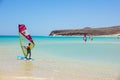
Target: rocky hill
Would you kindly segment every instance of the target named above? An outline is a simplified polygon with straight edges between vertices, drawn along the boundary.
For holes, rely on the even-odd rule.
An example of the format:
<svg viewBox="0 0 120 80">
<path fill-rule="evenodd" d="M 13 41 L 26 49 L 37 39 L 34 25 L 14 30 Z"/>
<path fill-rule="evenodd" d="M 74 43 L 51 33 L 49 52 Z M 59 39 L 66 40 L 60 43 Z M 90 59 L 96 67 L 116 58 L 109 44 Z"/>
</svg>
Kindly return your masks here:
<svg viewBox="0 0 120 80">
<path fill-rule="evenodd" d="M 92 28 L 88 27 L 81 29 L 76 29 L 62 30 L 53 30 L 50 34 L 50 36 L 60 35 L 65 36 L 70 36 L 81 35 L 86 34 L 90 35 L 88 34 L 97 35 L 111 35 L 120 34 L 120 26 L 113 26 L 111 27 L 97 28 Z"/>
</svg>

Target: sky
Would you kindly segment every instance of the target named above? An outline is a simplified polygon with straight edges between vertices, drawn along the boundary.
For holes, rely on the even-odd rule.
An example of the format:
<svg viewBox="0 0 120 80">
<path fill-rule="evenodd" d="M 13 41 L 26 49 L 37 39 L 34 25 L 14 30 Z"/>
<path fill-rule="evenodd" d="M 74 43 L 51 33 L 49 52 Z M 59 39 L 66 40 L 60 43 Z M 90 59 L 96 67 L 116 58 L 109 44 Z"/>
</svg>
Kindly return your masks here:
<svg viewBox="0 0 120 80">
<path fill-rule="evenodd" d="M 55 30 L 72 29 L 80 29 L 85 27 L 89 27 L 96 28 L 103 27 L 116 26 L 120 25 L 120 0 L 0 0 L 0 35 L 18 35 L 18 24 L 25 24 L 27 28 L 29 33 L 32 35 L 42 36 L 43 35 L 49 35 L 51 31 Z"/>
</svg>

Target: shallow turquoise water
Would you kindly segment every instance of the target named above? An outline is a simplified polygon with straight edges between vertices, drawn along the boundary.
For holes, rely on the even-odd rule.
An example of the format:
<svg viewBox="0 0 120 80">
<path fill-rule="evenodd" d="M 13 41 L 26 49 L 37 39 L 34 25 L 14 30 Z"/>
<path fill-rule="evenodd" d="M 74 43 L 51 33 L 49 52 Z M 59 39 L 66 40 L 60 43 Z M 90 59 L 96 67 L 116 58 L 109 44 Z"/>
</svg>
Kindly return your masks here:
<svg viewBox="0 0 120 80">
<path fill-rule="evenodd" d="M 120 39 L 116 37 L 108 36 L 94 36 L 94 38 L 92 42 L 87 36 L 87 42 L 84 42 L 82 36 L 73 36 L 69 37 L 65 36 L 54 36 L 56 37 L 48 36 L 33 36 L 33 39 L 35 43 L 35 47 L 32 51 L 32 56 L 35 60 L 31 62 L 17 60 L 17 56 L 22 55 L 22 51 L 20 47 L 19 38 L 18 36 L 0 36 L 0 78 L 1 76 L 1 75 L 10 76 L 7 78 L 11 78 L 11 75 L 14 79 L 11 80 L 16 80 L 16 78 L 21 78 L 18 80 L 23 80 L 27 78 L 29 78 L 33 80 L 40 78 L 45 78 L 49 80 L 61 80 L 59 79 L 66 80 L 80 80 L 82 77 L 82 80 L 109 80 L 119 80 L 120 70 L 119 68 L 120 66 Z M 5 76 L 3 79 L 6 78 Z"/>
<path fill-rule="evenodd" d="M 94 36 L 94 38 L 92 42 L 89 38 L 88 36 L 87 38 L 87 42 L 84 42 L 82 36 L 71 36 L 73 37 L 67 36 L 58 36 L 54 37 L 50 36 L 34 36 L 33 39 L 35 42 L 35 47 L 32 52 L 34 52 L 31 54 L 35 57 L 46 58 L 55 58 L 61 60 L 78 61 L 84 60 L 84 61 L 104 63 L 110 63 L 118 64 L 120 60 L 120 43 L 120 39 L 116 38 L 118 37 L 106 36 Z M 20 55 L 22 54 L 21 49 L 19 45 L 19 37 L 17 36 L 0 36 L 0 45 L 7 46 L 12 46 L 9 48 L 19 48 L 17 49 L 18 53 L 17 54 L 21 53 L 20 54 Z"/>
<path fill-rule="evenodd" d="M 81 36 L 80 38 L 79 36 L 75 37 L 65 37 L 67 36 L 62 37 L 58 36 L 59 37 L 53 37 L 43 36 L 41 37 L 34 37 L 35 43 L 36 41 L 38 45 L 36 46 L 36 50 L 39 51 L 39 54 L 37 55 L 41 54 L 42 56 L 49 57 L 49 58 L 52 57 L 59 59 L 66 60 L 74 61 L 78 61 L 82 60 L 87 61 L 103 63 L 111 63 L 118 64 L 120 60 L 120 48 L 119 50 L 120 46 L 120 39 L 119 39 L 116 37 L 107 36 L 109 37 L 100 36 L 102 37 L 98 36 L 94 37 L 94 40 L 92 41 L 89 40 L 89 36 L 87 42 L 85 42 L 83 41 L 83 37 Z M 45 54 L 42 54 L 43 53 Z"/>
</svg>

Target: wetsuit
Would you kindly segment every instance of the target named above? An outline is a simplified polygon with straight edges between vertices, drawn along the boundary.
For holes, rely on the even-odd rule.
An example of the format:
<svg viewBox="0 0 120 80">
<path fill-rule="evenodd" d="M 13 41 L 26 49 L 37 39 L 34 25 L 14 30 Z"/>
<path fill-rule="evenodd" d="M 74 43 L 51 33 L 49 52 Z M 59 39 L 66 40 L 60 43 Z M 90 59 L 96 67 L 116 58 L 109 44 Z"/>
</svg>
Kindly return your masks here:
<svg viewBox="0 0 120 80">
<path fill-rule="evenodd" d="M 27 54 L 26 59 L 29 54 L 29 60 L 31 57 L 31 52 L 30 45 L 28 45 L 27 48 Z"/>
<path fill-rule="evenodd" d="M 27 54 L 31 54 L 31 50 L 29 44 L 27 47 Z"/>
</svg>

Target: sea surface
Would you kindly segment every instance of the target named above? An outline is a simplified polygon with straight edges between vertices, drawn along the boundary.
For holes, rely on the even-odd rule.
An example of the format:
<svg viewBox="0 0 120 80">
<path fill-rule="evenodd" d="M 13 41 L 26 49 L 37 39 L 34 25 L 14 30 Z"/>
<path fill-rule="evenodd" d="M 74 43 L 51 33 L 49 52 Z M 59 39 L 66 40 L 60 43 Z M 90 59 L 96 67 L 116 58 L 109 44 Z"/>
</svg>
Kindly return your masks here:
<svg viewBox="0 0 120 80">
<path fill-rule="evenodd" d="M 120 38 L 115 36 L 94 36 L 92 41 L 89 37 L 88 35 L 86 43 L 83 39 L 83 36 L 32 36 L 33 39 L 35 43 L 35 46 L 32 50 L 32 58 L 34 58 L 34 61 L 18 60 L 16 56 L 23 55 L 20 45 L 19 38 L 18 36 L 0 36 L 0 80 L 49 80 L 120 80 Z"/>
</svg>

